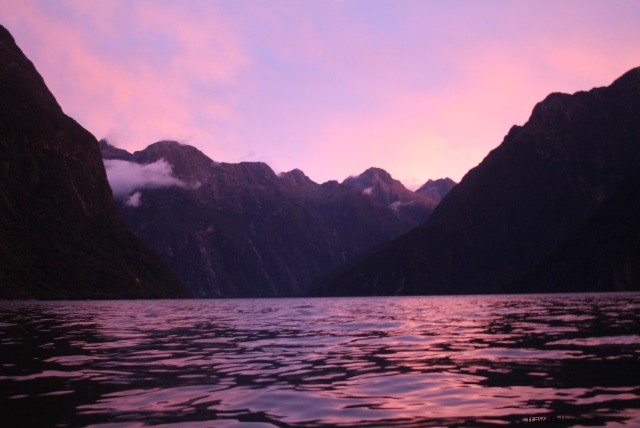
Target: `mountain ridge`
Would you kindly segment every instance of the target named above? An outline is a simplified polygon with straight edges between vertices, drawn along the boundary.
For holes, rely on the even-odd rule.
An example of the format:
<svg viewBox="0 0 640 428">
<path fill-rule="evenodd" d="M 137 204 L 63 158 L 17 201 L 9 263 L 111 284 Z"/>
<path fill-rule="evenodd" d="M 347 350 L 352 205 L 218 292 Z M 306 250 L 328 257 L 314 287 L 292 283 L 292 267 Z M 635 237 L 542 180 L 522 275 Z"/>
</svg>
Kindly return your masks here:
<svg viewBox="0 0 640 428">
<path fill-rule="evenodd" d="M 372 166 L 359 175 L 355 176 L 351 176 L 344 180 L 341 184 L 356 188 L 380 203 L 393 209 L 414 220 L 417 224 L 421 224 L 426 221 L 440 201 L 440 199 L 437 194 L 422 193 L 414 192 L 408 189 L 399 181 L 393 178 L 386 170 Z"/>
<path fill-rule="evenodd" d="M 185 297 L 189 294 L 165 264 L 133 235 L 119 217 L 107 180 L 96 138 L 65 114 L 33 64 L 22 52 L 9 32 L 0 26 L 0 137 L 0 255 L 0 298 L 76 299 L 83 298 L 132 298 Z"/>
<path fill-rule="evenodd" d="M 256 162 L 226 163 L 213 161 L 196 148 L 173 141 L 160 141 L 132 154 L 118 149 L 103 140 L 101 147 L 107 171 L 113 173 L 112 159 L 129 160 L 131 168 L 148 168 L 164 173 L 161 186 L 147 184 L 123 196 L 118 205 L 121 213 L 133 231 L 162 256 L 184 282 L 200 297 L 290 296 L 304 294 L 316 276 L 370 248 L 408 231 L 420 223 L 365 194 L 358 188 L 333 181 L 320 184 L 314 182 L 298 169 L 276 175 L 267 164 Z"/>
<path fill-rule="evenodd" d="M 500 146 L 490 152 L 480 164 L 469 171 L 441 202 L 424 225 L 388 244 L 381 250 L 369 257 L 338 269 L 316 284 L 318 294 L 327 295 L 353 294 L 423 294 L 496 292 L 538 264 L 594 213 L 597 209 L 640 164 L 640 68 L 634 68 L 614 81 L 610 86 L 576 93 L 572 95 L 555 93 L 548 96 L 534 107 L 530 119 L 525 125 L 512 127 Z"/>
</svg>

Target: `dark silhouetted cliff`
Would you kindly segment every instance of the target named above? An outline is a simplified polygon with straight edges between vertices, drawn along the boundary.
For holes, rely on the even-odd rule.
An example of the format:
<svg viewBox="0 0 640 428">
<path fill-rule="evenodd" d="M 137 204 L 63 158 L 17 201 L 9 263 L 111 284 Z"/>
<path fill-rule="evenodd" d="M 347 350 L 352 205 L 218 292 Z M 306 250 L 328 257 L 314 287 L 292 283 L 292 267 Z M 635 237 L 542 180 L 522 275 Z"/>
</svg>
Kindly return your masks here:
<svg viewBox="0 0 640 428">
<path fill-rule="evenodd" d="M 187 292 L 166 265 L 131 233 L 118 215 L 106 177 L 96 139 L 72 119 L 65 115 L 33 65 L 22 53 L 7 30 L 0 27 L 0 298 L 41 298 L 45 299 L 94 298 L 150 298 L 187 296 Z"/>
<path fill-rule="evenodd" d="M 524 126 L 514 126 L 501 144 L 463 178 L 440 203 L 425 225 L 388 244 L 376 253 L 344 266 L 317 283 L 317 294 L 340 295 L 460 293 L 494 292 L 515 281 L 539 264 L 592 217 L 607 198 L 640 167 L 640 67 L 626 73 L 609 86 L 571 95 L 558 93 L 551 94 L 534 108 L 530 118 Z M 618 289 L 615 282 L 608 282 L 599 289 Z"/>
<path fill-rule="evenodd" d="M 508 285 L 503 291 L 510 292 L 562 292 L 585 291 L 619 291 L 640 290 L 640 169 L 638 172 L 625 181 L 602 205 L 593 217 L 581 227 L 530 273 Z"/>
</svg>

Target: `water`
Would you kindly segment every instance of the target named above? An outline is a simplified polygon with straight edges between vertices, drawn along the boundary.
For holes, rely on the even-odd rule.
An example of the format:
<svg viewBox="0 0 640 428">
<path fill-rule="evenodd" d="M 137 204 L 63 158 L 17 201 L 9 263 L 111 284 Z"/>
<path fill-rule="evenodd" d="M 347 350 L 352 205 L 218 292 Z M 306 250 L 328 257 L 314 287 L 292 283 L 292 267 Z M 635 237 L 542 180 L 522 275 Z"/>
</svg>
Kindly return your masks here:
<svg viewBox="0 0 640 428">
<path fill-rule="evenodd" d="M 548 416 L 577 425 L 640 426 L 640 294 L 563 295 L 227 300 L 60 302 L 0 302 L 0 425 L 5 426 L 103 426 L 116 427 L 178 424 L 192 427 L 392 426 L 506 426 Z"/>
</svg>

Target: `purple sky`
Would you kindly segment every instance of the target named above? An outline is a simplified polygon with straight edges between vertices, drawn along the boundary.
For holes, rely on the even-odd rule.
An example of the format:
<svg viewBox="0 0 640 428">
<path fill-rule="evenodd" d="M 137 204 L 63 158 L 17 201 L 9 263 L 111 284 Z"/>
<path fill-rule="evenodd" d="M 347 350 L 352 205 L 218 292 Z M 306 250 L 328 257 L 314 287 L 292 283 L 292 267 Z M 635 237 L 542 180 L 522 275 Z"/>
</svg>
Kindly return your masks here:
<svg viewBox="0 0 640 428">
<path fill-rule="evenodd" d="M 20 46 L 35 64 L 65 111 L 99 138 L 105 137 L 119 147 L 136 151 L 160 139 L 174 139 L 196 146 L 216 161 L 266 161 L 277 173 L 299 167 L 316 182 L 345 178 L 372 166 L 383 168 L 412 188 L 431 178 L 448 176 L 457 180 L 501 142 L 511 125 L 525 123 L 535 103 L 554 91 L 571 92 L 606 85 L 627 70 L 640 65 L 640 0 L 557 0 L 513 1 L 437 0 L 279 1 L 274 0 L 182 1 L 0 0 L 0 23 L 10 30 Z"/>
</svg>

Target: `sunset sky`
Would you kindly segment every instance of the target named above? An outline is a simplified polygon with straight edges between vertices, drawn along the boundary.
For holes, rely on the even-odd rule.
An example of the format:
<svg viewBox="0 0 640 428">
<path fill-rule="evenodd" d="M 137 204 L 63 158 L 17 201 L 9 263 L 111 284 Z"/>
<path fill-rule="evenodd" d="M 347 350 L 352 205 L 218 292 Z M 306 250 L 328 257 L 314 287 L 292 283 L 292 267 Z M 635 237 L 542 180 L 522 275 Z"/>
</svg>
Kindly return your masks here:
<svg viewBox="0 0 640 428">
<path fill-rule="evenodd" d="M 265 161 L 278 173 L 299 167 L 316 182 L 345 178 L 373 166 L 383 168 L 412 188 L 431 178 L 448 177 L 458 180 L 500 142 L 513 124 L 524 124 L 535 104 L 553 91 L 572 92 L 608 84 L 630 68 L 640 66 L 640 0 L 540 0 L 530 1 L 398 0 L 314 1 L 240 0 L 218 1 L 64 1 L 0 0 L 0 23 L 9 29 L 27 56 L 33 61 L 64 110 L 98 138 L 106 137 L 117 146 L 133 152 L 161 139 L 174 139 L 197 147 L 220 162 Z"/>
</svg>

